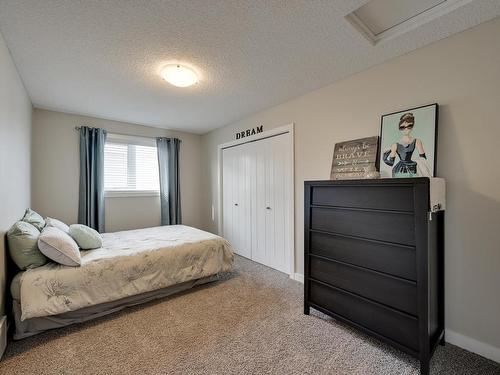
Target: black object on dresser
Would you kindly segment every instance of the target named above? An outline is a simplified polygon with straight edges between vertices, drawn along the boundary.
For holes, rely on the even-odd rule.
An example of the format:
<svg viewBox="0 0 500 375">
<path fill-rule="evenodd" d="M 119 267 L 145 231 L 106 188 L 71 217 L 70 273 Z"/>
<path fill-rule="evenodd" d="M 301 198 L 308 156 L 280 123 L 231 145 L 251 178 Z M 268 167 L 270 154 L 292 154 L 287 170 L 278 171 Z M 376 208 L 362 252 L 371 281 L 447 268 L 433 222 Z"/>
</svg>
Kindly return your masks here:
<svg viewBox="0 0 500 375">
<path fill-rule="evenodd" d="M 444 211 L 430 213 L 430 182 L 428 178 L 390 179 L 330 181 L 306 181 L 305 186 L 305 290 L 304 313 L 308 314 L 311 307 L 359 329 L 419 359 L 422 374 L 428 374 L 430 359 L 437 344 L 444 344 Z"/>
</svg>

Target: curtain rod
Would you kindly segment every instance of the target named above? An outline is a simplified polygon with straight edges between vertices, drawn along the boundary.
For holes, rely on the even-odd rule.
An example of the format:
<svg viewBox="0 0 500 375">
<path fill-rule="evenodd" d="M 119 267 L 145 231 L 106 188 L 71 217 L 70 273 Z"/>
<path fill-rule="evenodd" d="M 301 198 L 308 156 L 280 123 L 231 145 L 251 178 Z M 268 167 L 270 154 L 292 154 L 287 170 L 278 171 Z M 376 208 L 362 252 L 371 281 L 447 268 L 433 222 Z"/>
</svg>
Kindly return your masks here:
<svg viewBox="0 0 500 375">
<path fill-rule="evenodd" d="M 108 132 L 107 130 L 108 133 L 123 136 L 133 137 L 144 138 L 148 138 L 152 139 L 161 138 L 170 138 L 172 137 L 162 136 L 156 137 L 148 136 L 136 135 L 132 134 L 128 134 L 113 132 Z M 79 126 L 75 126 L 75 130 L 79 131 L 82 128 Z M 179 139 L 180 142 L 183 142 L 181 141 L 183 140 Z M 176 138 L 175 136 L 174 138 Z"/>
</svg>

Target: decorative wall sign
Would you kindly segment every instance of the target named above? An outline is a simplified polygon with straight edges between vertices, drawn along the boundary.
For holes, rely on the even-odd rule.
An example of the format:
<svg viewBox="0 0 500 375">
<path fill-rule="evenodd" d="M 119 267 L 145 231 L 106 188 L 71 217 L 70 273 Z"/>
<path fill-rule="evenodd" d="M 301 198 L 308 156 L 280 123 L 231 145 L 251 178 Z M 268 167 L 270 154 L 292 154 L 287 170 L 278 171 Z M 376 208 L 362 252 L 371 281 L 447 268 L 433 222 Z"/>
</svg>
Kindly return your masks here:
<svg viewBox="0 0 500 375">
<path fill-rule="evenodd" d="M 237 140 L 257 134 L 262 133 L 263 131 L 263 125 L 262 125 L 251 129 L 249 129 L 236 133 L 236 138 Z"/>
<path fill-rule="evenodd" d="M 332 180 L 353 179 L 374 178 L 378 178 L 377 167 L 378 136 L 370 137 L 343 142 L 335 144 L 330 179 Z"/>
<path fill-rule="evenodd" d="M 382 116 L 380 142 L 380 169 L 381 177 L 387 178 L 392 177 L 435 177 L 437 124 L 438 118 L 438 104 L 433 104 L 388 114 Z"/>
</svg>

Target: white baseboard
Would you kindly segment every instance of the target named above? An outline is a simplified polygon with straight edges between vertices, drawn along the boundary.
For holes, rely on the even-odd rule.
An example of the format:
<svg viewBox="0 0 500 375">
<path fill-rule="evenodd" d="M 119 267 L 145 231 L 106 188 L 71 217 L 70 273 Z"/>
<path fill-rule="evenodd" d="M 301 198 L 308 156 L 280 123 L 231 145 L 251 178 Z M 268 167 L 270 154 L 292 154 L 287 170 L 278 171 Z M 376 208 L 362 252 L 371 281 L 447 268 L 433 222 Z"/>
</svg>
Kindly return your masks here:
<svg viewBox="0 0 500 375">
<path fill-rule="evenodd" d="M 446 329 L 445 332 L 445 341 L 449 343 L 477 354 L 494 361 L 500 363 L 500 348 L 495 347 L 459 333 Z"/>
<path fill-rule="evenodd" d="M 7 317 L 3 315 L 0 319 L 0 359 L 1 359 L 5 351 L 7 344 Z"/>
<path fill-rule="evenodd" d="M 303 284 L 304 282 L 304 275 L 299 273 L 294 273 L 290 275 L 290 278 L 299 282 Z"/>
</svg>

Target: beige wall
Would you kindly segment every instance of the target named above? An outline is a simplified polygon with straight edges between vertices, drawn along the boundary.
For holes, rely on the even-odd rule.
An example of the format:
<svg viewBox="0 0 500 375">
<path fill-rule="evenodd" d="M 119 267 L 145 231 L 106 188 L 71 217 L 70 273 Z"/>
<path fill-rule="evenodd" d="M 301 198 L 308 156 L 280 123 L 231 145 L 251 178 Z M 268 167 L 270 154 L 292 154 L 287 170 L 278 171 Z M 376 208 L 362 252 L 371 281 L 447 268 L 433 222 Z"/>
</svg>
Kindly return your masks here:
<svg viewBox="0 0 500 375">
<path fill-rule="evenodd" d="M 217 168 L 216 145 L 232 140 L 236 131 L 264 124 L 264 130 L 295 122 L 295 136 L 296 272 L 303 273 L 303 180 L 328 179 L 334 143 L 341 141 L 379 134 L 381 114 L 435 102 L 440 103 L 440 115 L 438 149 L 438 172 L 447 182 L 446 243 L 446 321 L 448 339 L 460 345 L 500 361 L 500 299 L 498 293 L 500 285 L 500 245 L 497 234 L 500 229 L 500 173 L 497 141 L 500 137 L 500 18 L 487 23 L 353 76 L 205 135 L 202 140 L 205 178 L 211 182 L 205 191 L 203 212 L 206 228 L 215 232 L 217 227 L 217 218 L 211 220 L 211 205 L 217 206 Z"/>
<path fill-rule="evenodd" d="M 201 187 L 200 168 L 200 147 L 201 137 L 197 135 L 138 125 L 44 110 L 35 109 L 33 113 L 32 181 L 32 207 L 44 216 L 51 216 L 69 223 L 77 223 L 79 172 L 79 143 L 78 132 L 73 128 L 83 125 L 104 128 L 109 132 L 151 137 L 164 136 L 179 137 L 182 141 L 180 155 L 181 201 L 184 224 L 199 227 L 203 224 L 200 214 L 200 191 Z M 159 197 L 122 197 L 118 198 L 106 198 L 105 207 L 105 225 L 108 232 L 160 225 L 160 206 Z"/>
<path fill-rule="evenodd" d="M 31 120 L 32 108 L 31 103 L 6 46 L 3 38 L 0 33 L 0 317 L 4 315 L 5 278 L 5 233 L 13 223 L 22 217 L 26 208 L 30 206 L 30 158 L 31 136 Z M 0 357 L 2 351 L 0 346 Z"/>
</svg>

